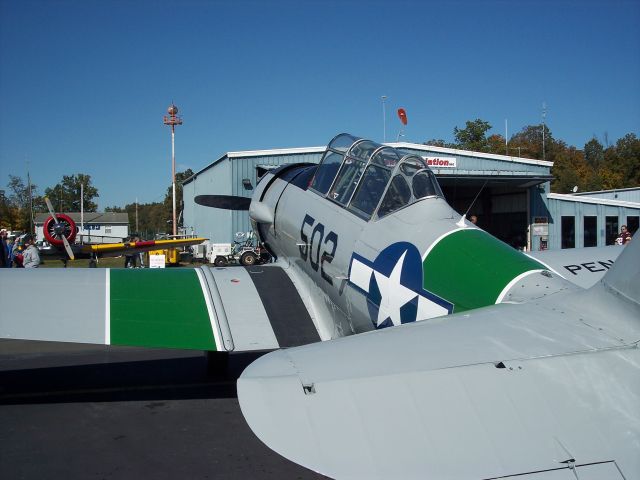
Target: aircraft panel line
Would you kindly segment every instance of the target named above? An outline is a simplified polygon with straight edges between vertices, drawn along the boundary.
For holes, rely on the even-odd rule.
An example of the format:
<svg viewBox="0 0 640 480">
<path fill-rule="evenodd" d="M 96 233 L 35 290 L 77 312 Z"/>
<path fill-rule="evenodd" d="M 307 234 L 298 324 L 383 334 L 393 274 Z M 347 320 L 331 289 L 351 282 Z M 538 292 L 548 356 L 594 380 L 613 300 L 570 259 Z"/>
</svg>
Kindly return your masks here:
<svg viewBox="0 0 640 480">
<path fill-rule="evenodd" d="M 110 322 L 111 318 L 110 317 L 111 314 L 110 309 L 110 269 L 105 269 L 105 324 L 105 344 L 109 346 L 111 342 L 110 327 L 111 329 Z"/>
<path fill-rule="evenodd" d="M 226 344 L 222 342 L 220 328 L 216 321 L 216 317 L 214 308 L 212 304 L 211 294 L 209 290 L 208 285 L 204 276 L 204 272 L 200 269 L 195 269 L 203 292 L 211 326 L 217 348 L 226 348 Z M 232 351 L 233 349 L 233 341 L 229 332 L 229 340 Z"/>
</svg>

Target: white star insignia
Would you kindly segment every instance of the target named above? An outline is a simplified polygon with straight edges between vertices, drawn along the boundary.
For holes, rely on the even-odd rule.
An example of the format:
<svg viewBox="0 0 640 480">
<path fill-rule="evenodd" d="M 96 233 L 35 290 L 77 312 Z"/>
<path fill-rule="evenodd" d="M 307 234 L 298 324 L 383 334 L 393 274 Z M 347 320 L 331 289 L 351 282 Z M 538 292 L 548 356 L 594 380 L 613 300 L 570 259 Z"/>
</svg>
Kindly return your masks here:
<svg viewBox="0 0 640 480">
<path fill-rule="evenodd" d="M 401 325 L 401 319 L 400 309 L 410 301 L 419 296 L 414 292 L 400 283 L 400 279 L 406 253 L 406 250 L 398 260 L 389 277 L 382 274 L 380 272 L 374 271 L 375 278 L 381 295 L 381 299 L 376 324 L 378 327 L 386 318 L 390 318 L 393 325 Z"/>
</svg>

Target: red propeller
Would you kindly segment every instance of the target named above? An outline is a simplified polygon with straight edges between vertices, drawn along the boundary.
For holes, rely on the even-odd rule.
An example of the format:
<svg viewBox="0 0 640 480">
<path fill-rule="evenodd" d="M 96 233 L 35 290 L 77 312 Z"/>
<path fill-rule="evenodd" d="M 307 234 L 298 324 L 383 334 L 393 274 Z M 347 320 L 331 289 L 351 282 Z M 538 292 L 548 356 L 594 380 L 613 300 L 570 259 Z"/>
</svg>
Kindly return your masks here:
<svg viewBox="0 0 640 480">
<path fill-rule="evenodd" d="M 70 246 L 69 241 L 74 241 L 76 236 L 76 226 L 74 221 L 68 216 L 64 214 L 56 214 L 49 199 L 45 196 L 45 201 L 51 216 L 44 222 L 43 230 L 45 238 L 51 245 L 58 246 L 63 246 L 68 255 L 71 260 L 75 258 Z"/>
</svg>

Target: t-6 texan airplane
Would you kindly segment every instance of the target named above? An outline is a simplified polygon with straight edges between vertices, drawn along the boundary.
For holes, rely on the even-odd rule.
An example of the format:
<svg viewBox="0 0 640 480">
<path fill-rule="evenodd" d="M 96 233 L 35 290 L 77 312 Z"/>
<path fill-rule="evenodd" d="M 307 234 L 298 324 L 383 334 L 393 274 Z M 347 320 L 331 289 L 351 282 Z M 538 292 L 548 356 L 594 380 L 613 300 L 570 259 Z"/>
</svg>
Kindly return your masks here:
<svg viewBox="0 0 640 480">
<path fill-rule="evenodd" d="M 195 198 L 202 205 L 247 209 L 258 236 L 276 262 L 263 266 L 177 270 L 138 270 L 0 271 L 0 303 L 9 308 L 0 320 L 0 337 L 225 351 L 274 350 L 248 367 L 238 381 L 239 400 L 245 419 L 259 438 L 278 453 L 313 470 L 335 478 L 432 478 L 485 479 L 640 478 L 640 244 L 611 250 L 587 249 L 538 259 L 513 249 L 465 220 L 446 203 L 436 179 L 422 158 L 343 133 L 331 141 L 319 165 L 286 165 L 264 175 L 250 201 L 210 195 Z M 63 311 L 50 307 L 70 290 L 92 307 Z M 565 265 L 583 265 L 594 277 L 588 290 L 567 280 L 576 275 Z"/>
<path fill-rule="evenodd" d="M 90 259 L 90 266 L 95 267 L 98 260 L 103 257 L 113 257 L 128 254 L 200 244 L 207 239 L 203 238 L 193 238 L 128 242 L 92 244 L 84 243 L 73 243 L 76 237 L 77 231 L 76 225 L 72 218 L 67 215 L 60 213 L 56 214 L 49 199 L 45 196 L 45 201 L 51 216 L 43 223 L 43 235 L 49 246 L 40 248 L 40 253 L 42 257 L 60 259 L 66 263 L 67 259 L 74 260 L 78 258 Z"/>
</svg>

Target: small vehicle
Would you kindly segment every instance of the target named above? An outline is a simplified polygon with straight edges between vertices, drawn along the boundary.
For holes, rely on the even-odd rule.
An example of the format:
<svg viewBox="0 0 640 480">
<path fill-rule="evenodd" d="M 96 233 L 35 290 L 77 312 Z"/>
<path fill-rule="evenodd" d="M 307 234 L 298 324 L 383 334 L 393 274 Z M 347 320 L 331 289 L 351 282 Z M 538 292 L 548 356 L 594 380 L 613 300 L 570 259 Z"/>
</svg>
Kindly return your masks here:
<svg viewBox="0 0 640 480">
<path fill-rule="evenodd" d="M 237 232 L 234 237 L 234 244 L 212 244 L 212 250 L 210 255 L 215 266 L 222 267 L 232 264 L 238 263 L 244 266 L 249 266 L 267 262 L 271 257 L 263 247 L 256 245 L 254 232 Z"/>
</svg>

